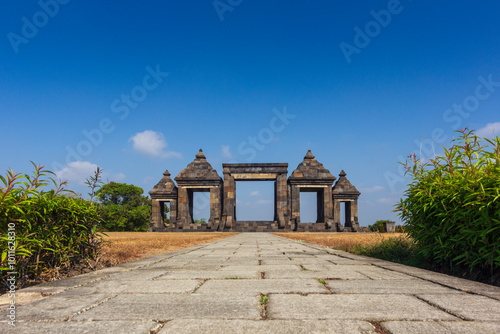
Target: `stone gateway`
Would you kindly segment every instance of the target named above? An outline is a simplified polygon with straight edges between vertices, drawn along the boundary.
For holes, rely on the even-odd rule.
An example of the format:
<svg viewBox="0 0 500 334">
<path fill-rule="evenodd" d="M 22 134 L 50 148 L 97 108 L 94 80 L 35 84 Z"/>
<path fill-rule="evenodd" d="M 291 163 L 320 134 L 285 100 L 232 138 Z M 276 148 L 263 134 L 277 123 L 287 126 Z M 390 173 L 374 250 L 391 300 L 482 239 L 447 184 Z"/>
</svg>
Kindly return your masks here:
<svg viewBox="0 0 500 334">
<path fill-rule="evenodd" d="M 321 164 L 309 150 L 303 160 L 287 179 L 288 163 L 223 163 L 223 179 L 219 176 L 216 170 L 208 163 L 204 154 L 200 149 L 194 160 L 175 177 L 176 185 L 167 169 L 160 180 L 149 193 L 152 200 L 152 213 L 149 231 L 176 231 L 180 232 L 197 231 L 267 232 L 335 232 L 350 231 L 355 232 L 359 230 L 357 203 L 360 192 L 349 182 L 344 171 L 340 172 L 338 180 Z M 236 181 L 274 181 L 274 221 L 238 221 L 236 217 Z M 210 192 L 210 216 L 207 224 L 195 224 L 193 218 L 193 192 Z M 317 192 L 317 223 L 302 223 L 300 219 L 300 192 Z M 170 222 L 165 222 L 165 205 L 170 202 Z M 341 204 L 345 205 L 345 225 L 341 226 Z"/>
</svg>

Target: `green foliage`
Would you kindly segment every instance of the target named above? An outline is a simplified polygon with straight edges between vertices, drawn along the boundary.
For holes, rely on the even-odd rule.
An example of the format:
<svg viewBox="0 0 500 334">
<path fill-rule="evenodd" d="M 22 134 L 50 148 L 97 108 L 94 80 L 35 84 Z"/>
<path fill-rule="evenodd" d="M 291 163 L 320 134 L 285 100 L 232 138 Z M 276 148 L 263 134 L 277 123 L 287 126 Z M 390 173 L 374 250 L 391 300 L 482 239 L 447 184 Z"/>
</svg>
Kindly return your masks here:
<svg viewBox="0 0 500 334">
<path fill-rule="evenodd" d="M 402 199 L 395 209 L 406 224 L 407 232 L 415 241 L 422 256 L 449 267 L 465 267 L 472 271 L 488 272 L 493 275 L 500 267 L 500 137 L 493 140 L 478 138 L 471 129 L 460 130 L 461 135 L 450 149 L 445 149 L 444 155 L 424 163 L 414 155 L 410 156 L 411 164 L 404 164 L 408 174 L 413 178 L 405 194 L 406 198 Z"/>
<path fill-rule="evenodd" d="M 151 200 L 142 195 L 143 189 L 139 187 L 122 183 L 116 183 L 112 182 L 98 189 L 97 195 L 101 204 L 101 214 L 104 228 L 109 231 L 147 231 L 150 223 L 151 209 Z"/>
<path fill-rule="evenodd" d="M 200 218 L 202 219 L 194 220 L 195 225 L 196 224 L 207 224 L 207 222 L 206 218 Z"/>
<path fill-rule="evenodd" d="M 395 228 L 395 233 L 406 233 L 406 229 L 404 225 L 396 225 Z"/>
<path fill-rule="evenodd" d="M 26 281 L 34 279 L 43 272 L 51 269 L 57 271 L 60 267 L 69 266 L 73 263 L 87 259 L 95 259 L 98 255 L 102 240 L 102 236 L 97 232 L 99 217 L 97 205 L 91 201 L 76 197 L 72 192 L 64 189 L 66 182 L 59 183 L 52 178 L 53 173 L 40 166 L 33 164 L 35 168 L 33 175 L 25 174 L 16 174 L 11 170 L 7 171 L 6 177 L 0 176 L 3 185 L 0 196 L 0 226 L 1 268 L 2 278 L 5 284 L 7 270 L 17 272 L 17 279 L 21 287 Z M 44 190 L 48 185 L 53 185 L 56 189 Z M 9 250 L 16 255 L 9 254 Z M 9 258 L 16 261 L 9 262 Z"/>
<path fill-rule="evenodd" d="M 357 245 L 353 253 L 382 259 L 385 260 L 413 266 L 422 266 L 425 262 L 422 256 L 418 252 L 414 242 L 410 239 L 400 236 L 402 237 L 393 237 L 383 240 L 379 243 L 367 246 Z"/>
<path fill-rule="evenodd" d="M 384 228 L 384 223 L 391 222 L 390 220 L 378 220 L 372 225 L 367 226 L 369 227 L 370 232 L 377 232 L 384 233 L 386 232 Z"/>
</svg>

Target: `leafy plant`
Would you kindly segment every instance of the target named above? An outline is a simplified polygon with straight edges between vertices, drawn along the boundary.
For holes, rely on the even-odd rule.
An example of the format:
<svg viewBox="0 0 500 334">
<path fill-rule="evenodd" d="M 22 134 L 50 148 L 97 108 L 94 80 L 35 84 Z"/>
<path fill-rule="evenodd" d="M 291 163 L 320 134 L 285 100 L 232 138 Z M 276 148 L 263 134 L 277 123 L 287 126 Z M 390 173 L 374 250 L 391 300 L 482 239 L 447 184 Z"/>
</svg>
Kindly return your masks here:
<svg viewBox="0 0 500 334">
<path fill-rule="evenodd" d="M 269 299 L 269 297 L 264 295 L 261 296 L 261 302 L 260 300 L 261 305 L 266 305 L 266 304 Z"/>
<path fill-rule="evenodd" d="M 1 270 L 2 280 L 6 284 L 7 272 L 16 272 L 18 285 L 21 286 L 30 280 L 34 280 L 43 273 L 51 272 L 56 274 L 60 268 L 70 266 L 76 262 L 98 259 L 102 237 L 97 230 L 99 222 L 99 213 L 95 203 L 75 196 L 73 192 L 65 189 L 66 182 L 57 181 L 53 178 L 54 173 L 32 163 L 35 169 L 33 175 L 16 173 L 9 169 L 5 177 L 0 175 L 0 179 L 3 184 L 0 195 L 0 224 Z M 45 190 L 50 185 L 52 189 Z"/>
<path fill-rule="evenodd" d="M 473 130 L 464 129 L 458 131 L 462 134 L 453 141 L 454 145 L 448 149 L 444 148 L 444 155 L 425 162 L 413 155 L 409 156 L 410 162 L 404 164 L 408 174 L 412 176 L 411 182 L 405 192 L 405 196 L 396 207 L 402 220 L 406 223 L 406 230 L 415 242 L 421 255 L 449 267 L 465 267 L 471 271 L 478 271 L 494 275 L 500 268 L 500 140 L 498 136 L 493 140 L 476 136 Z"/>
</svg>

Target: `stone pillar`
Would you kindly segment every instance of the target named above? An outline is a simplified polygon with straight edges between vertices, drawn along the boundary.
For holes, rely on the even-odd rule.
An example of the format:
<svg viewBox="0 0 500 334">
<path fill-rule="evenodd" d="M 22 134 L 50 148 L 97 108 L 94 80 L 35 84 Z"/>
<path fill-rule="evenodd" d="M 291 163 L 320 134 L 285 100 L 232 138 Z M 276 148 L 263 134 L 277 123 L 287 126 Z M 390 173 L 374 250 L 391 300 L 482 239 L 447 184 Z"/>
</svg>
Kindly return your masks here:
<svg viewBox="0 0 500 334">
<path fill-rule="evenodd" d="M 292 220 L 295 219 L 296 223 L 299 224 L 300 222 L 300 188 L 295 185 L 291 185 L 291 192 L 290 190 L 291 196 L 291 211 L 290 215 Z"/>
<path fill-rule="evenodd" d="M 359 231 L 358 211 L 358 200 L 356 199 L 352 202 L 351 203 L 351 217 L 353 231 Z"/>
<path fill-rule="evenodd" d="M 223 188 L 224 193 L 223 206 L 224 210 L 223 214 L 226 224 L 226 228 L 232 228 L 232 223 L 235 219 L 235 206 L 236 202 L 235 193 L 235 188 L 236 186 L 234 178 L 229 173 L 225 173 L 224 176 L 224 190 Z"/>
<path fill-rule="evenodd" d="M 331 229 L 334 225 L 333 218 L 333 205 L 332 192 L 332 188 L 330 187 L 325 187 L 323 191 L 324 195 L 323 196 L 323 213 L 325 225 L 327 229 Z"/>
<path fill-rule="evenodd" d="M 151 218 L 151 222 L 149 230 L 151 232 L 158 231 L 158 229 L 162 227 L 162 223 L 163 221 L 161 215 L 161 202 L 157 201 L 156 199 L 152 199 L 152 207 Z"/>
<path fill-rule="evenodd" d="M 340 208 L 340 200 L 336 199 L 334 199 L 333 208 L 334 208 L 333 213 L 334 228 L 338 231 L 342 230 L 341 229 L 341 225 Z"/>
<path fill-rule="evenodd" d="M 288 217 L 287 212 L 287 203 L 288 205 L 287 196 L 287 175 L 282 173 L 277 176 L 276 184 L 277 194 L 277 202 L 278 220 L 278 224 L 279 228 L 284 228 L 287 222 L 286 221 Z"/>
<path fill-rule="evenodd" d="M 325 221 L 330 220 L 328 219 L 333 219 L 333 205 L 332 192 L 332 188 L 330 187 L 325 187 L 324 190 L 324 197 L 323 195 L 324 204 L 323 209 L 324 207 L 324 213 Z"/>
<path fill-rule="evenodd" d="M 220 221 L 221 213 L 221 197 L 220 186 L 217 186 L 210 188 L 210 211 L 209 226 L 212 228 L 216 222 Z"/>
<path fill-rule="evenodd" d="M 181 185 L 178 189 L 178 209 L 177 224 L 177 228 L 182 229 L 184 225 L 184 224 L 188 224 L 189 210 L 188 192 L 186 188 L 182 186 Z"/>
<path fill-rule="evenodd" d="M 170 228 L 176 228 L 177 222 L 177 202 L 176 200 L 172 200 L 171 202 L 170 200 Z"/>
</svg>

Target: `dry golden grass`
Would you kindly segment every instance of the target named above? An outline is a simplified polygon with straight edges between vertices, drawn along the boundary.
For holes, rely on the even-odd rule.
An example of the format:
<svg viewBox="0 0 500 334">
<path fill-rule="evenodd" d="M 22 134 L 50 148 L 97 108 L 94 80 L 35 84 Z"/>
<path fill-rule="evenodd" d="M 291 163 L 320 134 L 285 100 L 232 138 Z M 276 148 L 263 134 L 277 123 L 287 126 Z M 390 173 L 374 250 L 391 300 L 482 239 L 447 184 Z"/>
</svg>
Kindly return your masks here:
<svg viewBox="0 0 500 334">
<path fill-rule="evenodd" d="M 181 233 L 136 232 L 105 232 L 108 236 L 103 239 L 110 242 L 105 243 L 100 261 L 102 265 L 107 267 L 133 261 L 152 256 L 198 245 L 221 239 L 238 234 L 238 233 Z"/>
<path fill-rule="evenodd" d="M 387 238 L 394 237 L 399 237 L 405 235 L 404 233 L 274 233 L 272 234 L 288 238 L 302 241 L 334 249 L 350 252 L 354 251 L 356 245 L 366 246 L 376 244 Z"/>
</svg>

